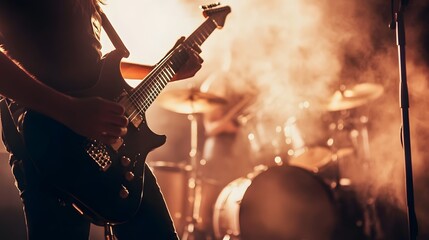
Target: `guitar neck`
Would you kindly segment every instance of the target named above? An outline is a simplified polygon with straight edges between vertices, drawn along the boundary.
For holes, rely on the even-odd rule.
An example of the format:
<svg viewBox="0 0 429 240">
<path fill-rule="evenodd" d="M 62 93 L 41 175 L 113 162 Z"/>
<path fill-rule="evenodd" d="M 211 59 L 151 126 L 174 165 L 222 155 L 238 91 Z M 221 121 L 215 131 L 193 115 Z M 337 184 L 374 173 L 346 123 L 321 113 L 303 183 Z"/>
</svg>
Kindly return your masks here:
<svg viewBox="0 0 429 240">
<path fill-rule="evenodd" d="M 142 113 L 146 111 L 160 93 L 166 86 L 170 82 L 173 77 L 186 62 L 189 57 L 185 49 L 185 48 L 194 46 L 195 45 L 201 46 L 208 37 L 217 27 L 214 21 L 209 17 L 182 43 L 161 60 L 160 62 L 134 90 L 130 97 L 130 99 L 137 109 Z"/>
</svg>

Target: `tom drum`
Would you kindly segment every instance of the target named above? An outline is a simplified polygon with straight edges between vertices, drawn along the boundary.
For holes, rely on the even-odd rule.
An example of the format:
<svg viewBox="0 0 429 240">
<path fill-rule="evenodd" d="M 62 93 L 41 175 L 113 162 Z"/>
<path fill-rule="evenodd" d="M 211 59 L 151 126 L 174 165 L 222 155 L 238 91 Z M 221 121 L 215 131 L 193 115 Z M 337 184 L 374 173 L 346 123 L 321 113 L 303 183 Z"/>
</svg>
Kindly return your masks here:
<svg viewBox="0 0 429 240">
<path fill-rule="evenodd" d="M 261 171 L 252 173 L 245 177 L 234 180 L 223 189 L 217 199 L 213 216 L 213 227 L 217 239 L 230 239 L 257 240 L 266 239 L 275 240 L 310 239 L 325 240 L 332 239 L 335 229 L 338 217 L 333 194 L 328 186 L 312 172 L 296 166 L 274 166 Z"/>
</svg>

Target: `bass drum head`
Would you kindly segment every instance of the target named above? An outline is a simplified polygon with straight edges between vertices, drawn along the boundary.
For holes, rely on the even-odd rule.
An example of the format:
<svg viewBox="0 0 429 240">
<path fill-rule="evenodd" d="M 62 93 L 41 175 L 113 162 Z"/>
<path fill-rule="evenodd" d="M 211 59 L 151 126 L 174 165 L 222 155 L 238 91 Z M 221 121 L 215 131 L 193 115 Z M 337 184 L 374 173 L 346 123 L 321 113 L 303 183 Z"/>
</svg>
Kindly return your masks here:
<svg viewBox="0 0 429 240">
<path fill-rule="evenodd" d="M 335 230 L 337 219 L 337 213 L 334 202 L 333 194 L 324 182 L 312 173 L 302 168 L 291 166 L 278 166 L 272 167 L 256 176 L 252 181 L 250 185 L 245 192 L 240 205 L 239 215 L 240 239 L 245 240 L 259 240 L 263 239 L 278 240 L 299 240 L 303 239 L 314 240 L 324 240 L 332 239 Z"/>
</svg>

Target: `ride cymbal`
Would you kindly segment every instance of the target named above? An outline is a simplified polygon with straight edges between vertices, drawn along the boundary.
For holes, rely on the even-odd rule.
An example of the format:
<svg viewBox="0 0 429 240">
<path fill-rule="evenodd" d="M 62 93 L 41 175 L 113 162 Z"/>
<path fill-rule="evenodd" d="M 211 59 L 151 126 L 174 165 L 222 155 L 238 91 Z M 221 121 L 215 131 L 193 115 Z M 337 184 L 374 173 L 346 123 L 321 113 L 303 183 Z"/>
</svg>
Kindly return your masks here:
<svg viewBox="0 0 429 240">
<path fill-rule="evenodd" d="M 369 83 L 362 83 L 356 85 L 351 88 L 348 88 L 343 91 L 337 90 L 325 106 L 328 111 L 337 111 L 346 110 L 358 107 L 366 104 L 382 95 L 384 91 L 384 89 L 381 85 L 377 84 Z"/>
<path fill-rule="evenodd" d="M 162 107 L 168 110 L 178 113 L 186 114 L 203 113 L 209 112 L 222 105 L 226 104 L 228 102 L 226 100 L 220 97 L 213 94 L 202 92 L 197 89 L 192 88 L 190 89 L 177 89 L 165 91 L 161 93 L 157 100 Z"/>
</svg>

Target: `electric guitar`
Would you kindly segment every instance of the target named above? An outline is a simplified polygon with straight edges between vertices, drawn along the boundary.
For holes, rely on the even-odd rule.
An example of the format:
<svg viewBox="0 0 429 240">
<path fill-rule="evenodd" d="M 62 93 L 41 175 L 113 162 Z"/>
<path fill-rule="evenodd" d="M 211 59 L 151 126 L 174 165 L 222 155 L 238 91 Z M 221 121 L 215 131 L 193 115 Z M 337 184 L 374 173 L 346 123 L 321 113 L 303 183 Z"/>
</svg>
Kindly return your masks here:
<svg viewBox="0 0 429 240">
<path fill-rule="evenodd" d="M 128 133 L 116 143 L 111 145 L 107 145 L 95 140 L 89 139 L 77 134 L 58 122 L 34 111 L 28 111 L 25 116 L 23 126 L 23 132 L 28 151 L 41 176 L 49 182 L 59 194 L 61 199 L 68 202 L 80 212 L 90 218 L 92 222 L 99 225 L 123 223 L 130 219 L 138 211 L 143 195 L 145 159 L 149 152 L 165 143 L 167 137 L 156 134 L 149 129 L 145 119 L 145 112 L 179 69 L 186 63 L 188 56 L 184 49 L 193 45 L 201 45 L 215 29 L 223 27 L 226 17 L 231 11 L 230 6 L 211 6 L 203 8 L 203 15 L 207 18 L 192 34 L 173 50 L 165 56 L 137 87 L 131 88 L 124 80 L 120 72 L 120 63 L 125 53 L 115 50 L 105 55 L 103 61 L 98 81 L 94 86 L 78 93 L 83 96 L 97 96 L 118 102 L 126 109 L 126 116 L 129 120 Z"/>
</svg>

